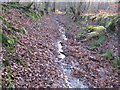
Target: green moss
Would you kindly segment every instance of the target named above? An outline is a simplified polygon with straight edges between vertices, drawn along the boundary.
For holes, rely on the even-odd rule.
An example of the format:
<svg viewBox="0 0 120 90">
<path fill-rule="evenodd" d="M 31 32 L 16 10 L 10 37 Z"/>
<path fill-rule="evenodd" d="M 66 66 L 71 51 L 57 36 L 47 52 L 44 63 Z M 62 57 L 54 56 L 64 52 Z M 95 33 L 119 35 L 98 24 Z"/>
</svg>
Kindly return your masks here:
<svg viewBox="0 0 120 90">
<path fill-rule="evenodd" d="M 8 38 L 6 35 L 1 32 L 0 33 L 1 38 L 2 38 L 0 42 L 2 42 L 3 46 L 5 46 L 10 49 L 14 49 L 15 40 L 13 39 Z"/>
<path fill-rule="evenodd" d="M 27 30 L 23 27 L 19 28 L 19 31 L 23 33 L 23 34 L 27 34 Z"/>
<path fill-rule="evenodd" d="M 25 67 L 30 67 L 27 65 L 25 65 L 24 61 L 18 57 L 14 60 L 19 63 Z"/>
<path fill-rule="evenodd" d="M 7 81 L 9 84 L 7 88 L 15 88 L 14 84 L 12 83 L 13 79 L 12 73 L 13 71 L 11 69 L 7 68 L 6 67 L 7 71 Z"/>
<path fill-rule="evenodd" d="M 13 24 L 4 19 L 1 15 L 0 18 L 3 22 L 3 24 L 7 25 L 8 28 L 7 31 L 10 32 L 9 28 L 14 31 L 18 32 L 20 30 L 15 29 L 13 26 Z"/>
<path fill-rule="evenodd" d="M 5 67 L 10 65 L 10 61 L 9 63 L 10 60 L 8 59 L 4 59 L 6 60 L 3 60 L 2 64 L 3 62 L 3 66 L 5 66 Z"/>
</svg>

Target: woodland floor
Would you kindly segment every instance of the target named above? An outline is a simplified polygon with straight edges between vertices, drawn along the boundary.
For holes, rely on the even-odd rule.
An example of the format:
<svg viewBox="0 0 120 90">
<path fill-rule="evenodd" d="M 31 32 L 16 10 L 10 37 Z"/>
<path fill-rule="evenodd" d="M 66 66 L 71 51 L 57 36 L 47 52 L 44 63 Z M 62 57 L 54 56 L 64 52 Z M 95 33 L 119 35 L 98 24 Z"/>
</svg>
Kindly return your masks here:
<svg viewBox="0 0 120 90">
<path fill-rule="evenodd" d="M 18 36 L 19 34 L 19 39 L 18 39 L 16 44 L 15 45 L 15 49 L 12 50 L 13 54 L 11 54 L 7 53 L 7 49 L 3 47 L 3 58 L 5 58 L 9 57 L 13 59 L 17 57 L 21 58 L 24 62 L 27 67 L 24 66 L 19 63 L 17 63 L 13 60 L 10 61 L 10 66 L 4 67 L 3 70 L 4 80 L 6 77 L 6 68 L 10 68 L 12 70 L 13 84 L 18 88 L 46 88 L 44 87 L 53 88 L 67 88 L 67 86 L 64 81 L 64 76 L 62 72 L 60 70 L 59 63 L 55 62 L 56 57 L 57 53 L 57 49 L 55 45 L 56 41 L 60 39 L 60 33 L 58 30 L 59 26 L 56 22 L 56 20 L 63 24 L 65 28 L 66 28 L 68 24 L 73 26 L 71 30 L 70 31 L 66 31 L 66 35 L 68 39 L 68 40 L 62 42 L 64 53 L 66 55 L 65 60 L 66 63 L 73 64 L 77 62 L 80 64 L 76 65 L 72 68 L 72 73 L 70 74 L 74 77 L 79 78 L 79 80 L 90 87 L 96 88 L 111 88 L 119 86 L 118 74 L 115 68 L 111 66 L 110 62 L 104 58 L 100 57 L 98 54 L 88 50 L 83 47 L 84 45 L 83 43 L 77 42 L 76 37 L 76 29 L 78 29 L 72 19 L 71 19 L 64 15 L 52 14 L 43 16 L 43 17 L 37 20 L 33 20 L 29 17 L 25 16 L 23 17 L 19 16 L 17 12 L 16 13 L 14 9 L 8 12 L 9 17 L 9 19 L 7 15 L 3 14 L 1 15 L 3 16 L 9 21 L 13 23 L 16 28 L 18 27 L 18 23 L 15 23 L 15 20 L 19 21 L 19 25 L 20 24 L 27 30 L 27 34 L 17 33 Z M 14 16 L 14 19 L 11 14 L 12 12 Z"/>
</svg>

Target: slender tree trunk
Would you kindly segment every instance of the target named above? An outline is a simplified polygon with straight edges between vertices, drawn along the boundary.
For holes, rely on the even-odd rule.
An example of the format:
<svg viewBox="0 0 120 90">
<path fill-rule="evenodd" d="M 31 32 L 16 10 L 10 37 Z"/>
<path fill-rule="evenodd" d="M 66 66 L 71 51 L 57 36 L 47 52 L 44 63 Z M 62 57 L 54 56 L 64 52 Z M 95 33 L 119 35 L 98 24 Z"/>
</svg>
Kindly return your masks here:
<svg viewBox="0 0 120 90">
<path fill-rule="evenodd" d="M 45 2 L 45 6 L 44 10 L 46 14 L 48 14 L 48 10 L 49 2 Z"/>
<path fill-rule="evenodd" d="M 53 12 L 55 12 L 55 2 L 53 2 Z"/>
<path fill-rule="evenodd" d="M 27 9 L 31 8 L 31 7 L 33 4 L 33 2 L 29 3 L 26 7 Z"/>
</svg>

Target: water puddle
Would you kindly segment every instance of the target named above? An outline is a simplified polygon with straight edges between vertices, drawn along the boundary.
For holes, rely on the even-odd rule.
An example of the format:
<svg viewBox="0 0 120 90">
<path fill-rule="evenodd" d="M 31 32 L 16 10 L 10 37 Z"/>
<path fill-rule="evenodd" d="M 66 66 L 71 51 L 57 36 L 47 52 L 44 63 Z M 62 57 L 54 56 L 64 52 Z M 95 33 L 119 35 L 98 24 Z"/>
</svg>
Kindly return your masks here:
<svg viewBox="0 0 120 90">
<path fill-rule="evenodd" d="M 87 88 L 89 87 L 85 85 L 80 81 L 78 81 L 80 80 L 76 78 L 71 75 L 71 71 L 72 73 L 71 68 L 75 67 L 74 66 L 74 65 L 67 64 L 63 61 L 65 61 L 65 57 L 66 57 L 63 53 L 62 55 L 63 49 L 62 48 L 63 46 L 61 44 L 62 41 L 67 40 L 66 36 L 65 35 L 65 30 L 64 26 L 59 23 L 57 19 L 57 22 L 59 26 L 59 31 L 61 35 L 60 36 L 60 40 L 57 41 L 56 46 L 58 50 L 58 55 L 56 60 L 54 61 L 59 62 L 61 69 L 61 70 L 63 73 L 65 80 L 66 85 L 70 88 Z"/>
</svg>

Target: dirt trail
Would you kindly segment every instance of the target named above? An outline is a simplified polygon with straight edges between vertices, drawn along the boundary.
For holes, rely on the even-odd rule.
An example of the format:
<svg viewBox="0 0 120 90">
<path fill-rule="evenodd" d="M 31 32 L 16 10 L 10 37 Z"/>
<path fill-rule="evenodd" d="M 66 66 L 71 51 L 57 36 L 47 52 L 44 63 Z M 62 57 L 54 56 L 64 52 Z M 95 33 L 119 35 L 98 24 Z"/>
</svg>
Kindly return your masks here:
<svg viewBox="0 0 120 90">
<path fill-rule="evenodd" d="M 65 32 L 66 30 L 64 24 L 61 23 L 58 17 L 56 18 L 56 22 L 59 26 L 59 30 L 58 28 L 60 35 L 58 42 L 57 40 L 56 46 L 58 50 L 57 49 L 58 53 L 57 58 L 54 60 L 60 64 L 60 66 L 59 67 L 63 74 L 64 80 L 66 84 L 69 88 L 88 88 L 88 86 L 84 85 L 79 79 L 74 77 L 70 74 L 72 74 L 72 68 L 77 64 L 79 63 L 77 62 L 72 65 L 68 63 L 67 64 L 65 60 L 66 56 L 64 54 L 63 47 L 61 43 L 64 41 L 65 41 L 69 40 L 66 38 Z"/>
<path fill-rule="evenodd" d="M 69 73 L 70 77 L 73 77 L 82 82 L 82 84 L 86 84 L 89 87 L 107 88 L 112 87 L 118 86 L 118 78 L 117 80 L 118 75 L 114 68 L 109 64 L 109 62 L 95 54 L 93 54 L 89 51 L 85 49 L 82 47 L 82 43 L 76 41 L 76 31 L 77 27 L 76 27 L 74 22 L 70 19 L 64 15 L 60 15 L 52 14 L 51 15 L 47 15 L 39 19 L 37 22 L 32 20 L 31 18 L 27 18 L 27 23 L 26 21 L 26 17 L 21 18 L 15 17 L 14 16 L 15 19 L 20 21 L 27 31 L 29 33 L 24 35 L 19 33 L 18 34 L 20 37 L 15 46 L 13 57 L 20 57 L 28 67 L 25 67 L 19 63 L 13 62 L 11 62 L 11 66 L 7 67 L 10 68 L 13 72 L 13 78 L 14 76 L 13 84 L 18 88 L 65 88 L 70 87 L 67 85 L 71 82 L 69 80 L 67 84 L 66 82 L 65 75 L 61 69 L 61 67 L 60 62 L 56 62 L 56 58 L 58 61 L 62 60 L 62 63 L 72 66 L 72 68 L 70 68 L 71 72 Z M 67 31 L 66 28 L 69 24 L 73 26 L 71 30 L 72 31 Z M 67 37 L 67 39 L 66 40 L 62 40 L 61 35 L 61 33 L 65 33 L 62 35 Z M 58 46 L 56 46 L 57 41 L 59 45 L 62 45 L 62 51 L 60 51 Z M 64 55 L 64 58 L 58 57 L 60 54 Z M 66 31 L 60 32 L 60 28 L 62 28 Z M 77 88 L 80 86 L 77 86 L 73 88 Z M 90 58 L 94 58 L 96 61 L 92 59 Z M 58 41 L 62 41 L 63 42 L 58 42 Z M 6 56 L 6 53 L 5 55 L 2 56 Z M 11 17 L 13 16 L 8 16 Z"/>
</svg>

